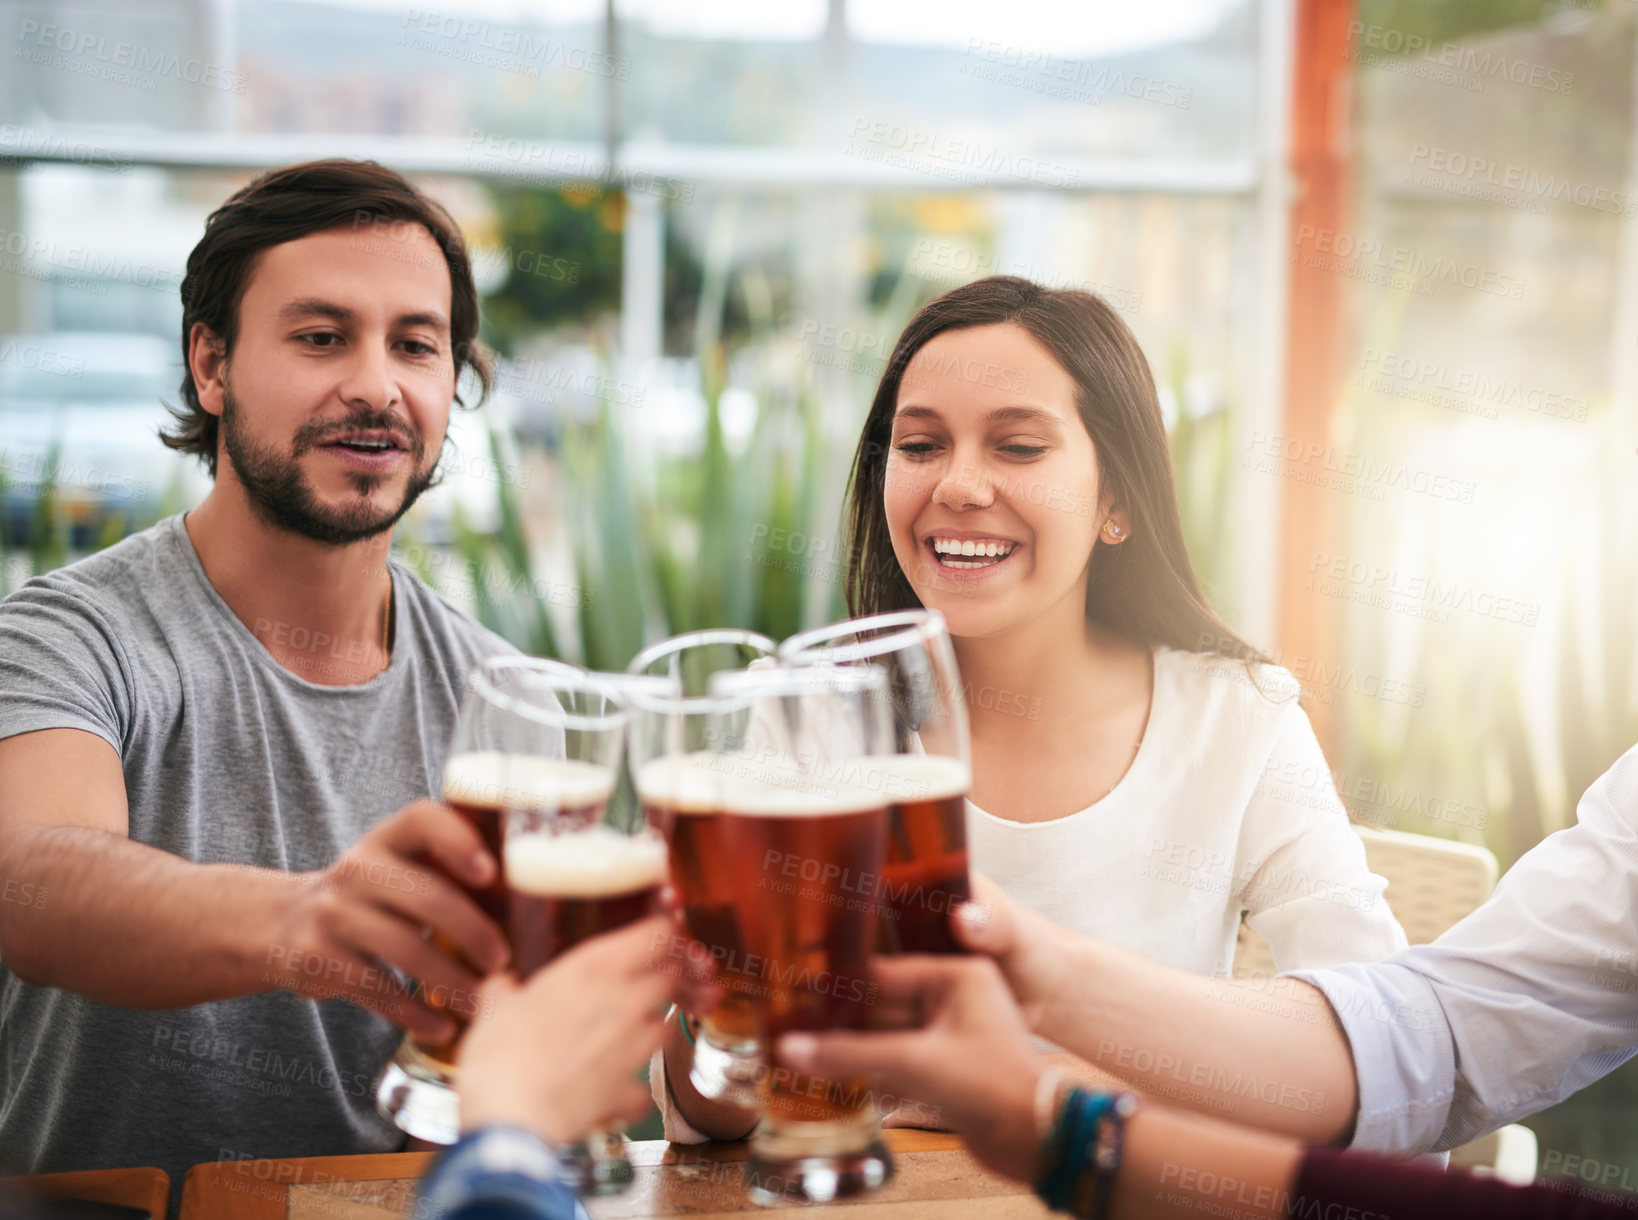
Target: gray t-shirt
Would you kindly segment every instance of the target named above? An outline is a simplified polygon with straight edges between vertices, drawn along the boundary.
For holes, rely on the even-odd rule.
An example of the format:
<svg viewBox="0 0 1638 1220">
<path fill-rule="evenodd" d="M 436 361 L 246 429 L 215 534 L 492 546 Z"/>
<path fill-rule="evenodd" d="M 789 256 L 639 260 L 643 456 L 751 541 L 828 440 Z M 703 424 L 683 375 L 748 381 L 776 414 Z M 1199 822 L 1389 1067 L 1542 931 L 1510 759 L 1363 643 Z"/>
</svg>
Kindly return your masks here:
<svg viewBox="0 0 1638 1220">
<path fill-rule="evenodd" d="M 316 685 L 281 667 L 214 590 L 178 515 L 69 567 L 35 578 L 0 603 L 0 738 L 53 727 L 82 729 L 108 740 L 122 760 L 132 840 L 196 861 L 299 871 L 325 867 L 382 818 L 434 791 L 453 732 L 461 685 L 475 661 L 517 650 L 446 603 L 399 564 L 392 562 L 394 645 L 388 670 L 359 686 Z M 190 1165 L 221 1159 L 394 1151 L 404 1137 L 375 1110 L 373 1084 L 402 1036 L 388 1021 L 337 999 L 320 1003 L 280 990 L 165 1012 L 124 1009 L 20 981 L 0 964 L 0 1169 L 29 1173 L 155 1165 L 170 1173 L 176 1195 Z M 286 638 L 322 665 L 332 653 L 293 623 Z"/>
</svg>

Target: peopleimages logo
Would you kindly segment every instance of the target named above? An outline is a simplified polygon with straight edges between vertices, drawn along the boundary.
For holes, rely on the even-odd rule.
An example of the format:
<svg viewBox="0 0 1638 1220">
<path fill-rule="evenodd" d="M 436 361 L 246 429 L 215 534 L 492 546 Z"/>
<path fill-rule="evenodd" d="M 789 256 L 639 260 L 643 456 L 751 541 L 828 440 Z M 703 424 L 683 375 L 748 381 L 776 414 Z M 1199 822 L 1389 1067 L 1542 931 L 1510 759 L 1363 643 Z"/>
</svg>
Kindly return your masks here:
<svg viewBox="0 0 1638 1220">
<path fill-rule="evenodd" d="M 1534 628 L 1538 621 L 1541 604 L 1495 595 L 1460 579 L 1448 582 L 1389 566 L 1316 551 L 1309 564 L 1305 590 L 1328 596 L 1338 597 L 1364 605 L 1446 622 L 1452 610 Z"/>
<path fill-rule="evenodd" d="M 1304 224 L 1299 226 L 1292 260 L 1304 266 L 1414 291 L 1421 295 L 1431 295 L 1437 284 L 1449 284 L 1512 299 L 1521 299 L 1527 283 L 1523 278 L 1442 255 L 1432 256 L 1412 248 L 1386 244 L 1369 237 Z"/>
<path fill-rule="evenodd" d="M 1355 57 L 1369 64 L 1380 62 L 1381 57 L 1368 55 L 1371 50 L 1381 52 L 1388 56 L 1414 56 L 1431 65 L 1470 75 L 1482 82 L 1500 80 L 1550 93 L 1571 94 L 1575 81 L 1574 73 L 1506 55 L 1498 50 L 1480 48 L 1447 41 L 1436 44 L 1425 35 L 1356 20 L 1349 23 L 1348 42 L 1356 47 Z"/>
<path fill-rule="evenodd" d="M 565 43 L 537 33 L 461 16 L 412 8 L 402 17 L 399 44 L 469 62 L 476 66 L 511 71 L 538 78 L 541 66 L 576 71 L 625 81 L 630 75 L 630 62 L 627 57 L 610 55 Z"/>
<path fill-rule="evenodd" d="M 0 251 L 33 265 L 42 272 L 63 270 L 80 273 L 98 280 L 117 280 L 134 284 L 139 287 L 167 290 L 180 288 L 184 273 L 134 261 L 127 256 L 106 254 L 87 246 L 66 246 L 54 240 L 28 236 L 20 232 L 0 229 Z"/>
<path fill-rule="evenodd" d="M 955 286 L 989 275 L 1011 275 L 1029 279 L 1048 289 L 1069 289 L 1096 294 L 1112 307 L 1123 312 L 1138 312 L 1142 302 L 1142 292 L 1112 283 L 1075 278 L 1062 270 L 1017 258 L 1004 259 L 997 255 L 949 241 L 923 237 L 915 242 L 908 265 L 911 273 L 938 284 Z"/>
<path fill-rule="evenodd" d="M 184 59 L 172 51 L 108 38 L 102 34 L 24 18 L 19 28 L 18 40 L 24 43 L 15 56 L 26 61 L 155 93 L 159 76 L 186 83 L 243 95 L 249 85 L 247 76 L 216 64 L 193 59 Z"/>
<path fill-rule="evenodd" d="M 7 146 L 6 153 L 0 156 L 0 164 L 16 164 L 20 154 L 35 155 L 44 154 L 54 158 L 125 174 L 130 173 L 132 166 L 131 158 L 122 156 L 103 146 L 66 138 L 54 132 L 41 132 L 13 124 L 0 124 L 0 141 Z"/>
<path fill-rule="evenodd" d="M 1467 504 L 1472 503 L 1478 485 L 1473 482 L 1391 460 L 1338 449 L 1334 446 L 1253 430 L 1241 467 L 1344 490 L 1389 488 Z M 1290 463 L 1295 469 L 1281 469 L 1280 462 Z"/>
<path fill-rule="evenodd" d="M 1001 179 L 1053 187 L 1073 187 L 1078 183 L 1079 171 L 1071 166 L 967 139 L 895 123 L 857 118 L 844 152 L 868 160 L 974 185 L 984 185 Z"/>
<path fill-rule="evenodd" d="M 1431 401 L 1455 410 L 1481 408 L 1486 417 L 1497 418 L 1499 406 L 1553 418 L 1584 422 L 1590 411 L 1591 401 L 1475 369 L 1466 369 L 1440 361 L 1366 347 L 1363 352 L 1355 384 L 1374 391 L 1408 399 Z"/>
<path fill-rule="evenodd" d="M 1099 105 L 1105 96 L 1120 96 L 1186 110 L 1192 105 L 1193 88 L 1138 73 L 1129 73 L 1112 64 L 1065 58 L 1031 48 L 976 37 L 969 40 L 966 56 L 957 73 L 977 79 L 989 80 L 1064 100 Z"/>
<path fill-rule="evenodd" d="M 1638 216 L 1638 197 L 1604 186 L 1559 175 L 1545 174 L 1533 168 L 1502 162 L 1444 147 L 1418 142 L 1411 147 L 1409 163 L 1413 170 L 1421 169 L 1445 177 L 1449 185 L 1477 185 L 1515 192 L 1537 202 L 1567 202 L 1575 206 L 1632 219 Z M 1433 185 L 1440 185 L 1439 179 L 1431 179 Z"/>
<path fill-rule="evenodd" d="M 694 197 L 694 184 L 680 182 L 620 164 L 608 165 L 601 154 L 577 147 L 562 147 L 471 128 L 467 140 L 467 168 L 501 176 L 512 182 L 559 187 L 568 182 L 595 184 L 598 190 L 606 189 L 653 196 L 672 202 L 689 203 Z"/>
<path fill-rule="evenodd" d="M 10 365 L 32 371 L 78 380 L 82 378 L 86 365 L 85 358 L 66 354 L 32 343 L 9 339 L 0 341 L 0 365 Z"/>
</svg>

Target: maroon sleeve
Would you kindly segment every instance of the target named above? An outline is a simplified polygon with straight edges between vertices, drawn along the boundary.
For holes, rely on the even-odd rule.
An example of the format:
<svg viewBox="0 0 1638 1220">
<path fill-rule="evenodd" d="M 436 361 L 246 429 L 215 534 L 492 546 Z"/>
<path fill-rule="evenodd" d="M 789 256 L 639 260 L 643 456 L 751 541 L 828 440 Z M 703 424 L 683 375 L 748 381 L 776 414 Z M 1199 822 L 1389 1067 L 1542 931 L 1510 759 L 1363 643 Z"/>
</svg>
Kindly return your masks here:
<svg viewBox="0 0 1638 1220">
<path fill-rule="evenodd" d="M 1461 1171 L 1447 1172 L 1434 1166 L 1399 1162 L 1327 1148 L 1307 1148 L 1286 1209 L 1292 1220 L 1449 1220 L 1454 1216 L 1482 1216 L 1487 1220 L 1600 1220 L 1607 1217 L 1638 1218 L 1638 1194 L 1602 1191 L 1583 1193 L 1578 1183 L 1568 1181 L 1520 1187 Z"/>
</svg>

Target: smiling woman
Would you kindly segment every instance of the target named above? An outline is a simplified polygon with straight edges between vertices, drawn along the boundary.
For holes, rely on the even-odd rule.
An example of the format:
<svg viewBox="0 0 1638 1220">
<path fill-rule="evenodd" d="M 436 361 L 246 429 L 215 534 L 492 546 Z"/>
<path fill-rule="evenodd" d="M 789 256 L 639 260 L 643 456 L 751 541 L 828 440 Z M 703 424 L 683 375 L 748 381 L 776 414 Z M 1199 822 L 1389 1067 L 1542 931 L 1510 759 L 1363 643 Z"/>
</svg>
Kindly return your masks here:
<svg viewBox="0 0 1638 1220">
<path fill-rule="evenodd" d="M 1329 769 L 1296 698 L 1297 684 L 1218 618 L 1201 594 L 1183 541 L 1165 432 L 1149 366 L 1134 336 L 1107 303 L 1089 292 L 1048 290 L 1019 277 L 992 277 L 955 290 L 925 306 L 906 328 L 889 360 L 862 432 L 851 483 L 848 596 L 856 615 L 925 606 L 945 615 L 969 691 L 1006 691 L 1007 699 L 970 697 L 974 775 L 969 821 L 973 863 L 1017 899 L 1057 922 L 1196 972 L 1227 975 L 1243 917 L 1270 942 L 1280 969 L 1379 958 L 1405 943 L 1329 779 Z M 1263 778 L 1292 769 L 1319 779 L 1302 793 L 1273 788 Z"/>
<path fill-rule="evenodd" d="M 951 292 L 926 306 L 907 327 L 890 359 L 863 430 L 852 480 L 849 602 L 859 614 L 923 604 L 947 568 L 934 559 L 927 514 L 918 522 L 895 517 L 894 509 L 925 495 L 958 512 L 962 503 L 997 496 L 1008 512 L 986 515 L 985 523 L 1025 513 L 1045 527 L 1036 543 L 1055 549 L 1033 566 L 1023 593 L 1032 600 L 1079 598 L 1072 611 L 1131 638 L 1193 650 L 1206 638 L 1215 652 L 1258 660 L 1264 659 L 1215 616 L 1200 593 L 1182 538 L 1165 434 L 1147 361 L 1128 328 L 1101 298 L 1086 292 L 1046 290 L 1016 277 L 993 277 Z M 946 520 L 939 538 L 978 542 L 974 520 Z M 945 611 L 966 618 L 999 614 L 994 605 L 958 601 Z"/>
</svg>

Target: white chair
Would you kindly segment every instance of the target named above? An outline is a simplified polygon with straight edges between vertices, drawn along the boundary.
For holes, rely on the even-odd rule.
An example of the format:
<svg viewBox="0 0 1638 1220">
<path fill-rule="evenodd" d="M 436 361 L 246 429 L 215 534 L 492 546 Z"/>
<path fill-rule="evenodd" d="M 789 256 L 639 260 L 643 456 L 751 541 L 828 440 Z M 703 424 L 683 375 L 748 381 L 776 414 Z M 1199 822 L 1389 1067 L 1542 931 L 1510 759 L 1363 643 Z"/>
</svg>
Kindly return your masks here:
<svg viewBox="0 0 1638 1220">
<path fill-rule="evenodd" d="M 1364 844 L 1370 869 L 1388 881 L 1384 896 L 1412 945 L 1429 943 L 1487 900 L 1500 874 L 1495 856 L 1483 847 L 1401 832 L 1354 826 Z M 1452 1151 L 1450 1163 L 1524 1185 L 1534 1179 L 1537 1156 L 1536 1138 L 1531 1131 L 1515 1123 Z M 1273 974 L 1274 962 L 1266 942 L 1243 921 L 1239 929 L 1233 974 L 1239 977 Z"/>
</svg>

